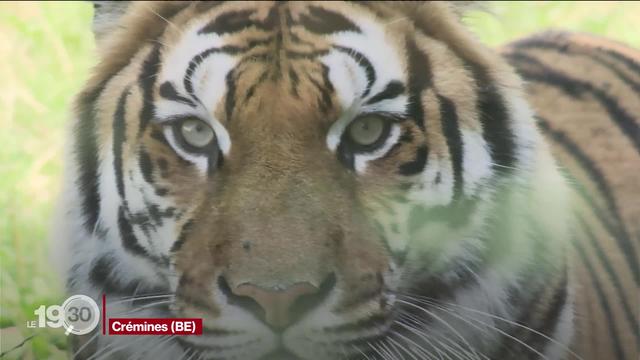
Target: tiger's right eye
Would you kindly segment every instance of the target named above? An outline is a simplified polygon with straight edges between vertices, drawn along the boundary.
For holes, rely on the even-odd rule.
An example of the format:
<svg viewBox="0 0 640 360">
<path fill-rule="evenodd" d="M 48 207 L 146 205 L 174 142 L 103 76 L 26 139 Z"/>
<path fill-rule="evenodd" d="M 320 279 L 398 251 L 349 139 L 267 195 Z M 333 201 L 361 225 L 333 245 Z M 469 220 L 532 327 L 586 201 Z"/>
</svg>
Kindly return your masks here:
<svg viewBox="0 0 640 360">
<path fill-rule="evenodd" d="M 180 133 L 185 143 L 196 148 L 204 148 L 211 144 L 215 137 L 215 134 L 213 130 L 209 125 L 198 119 L 186 119 L 180 125 Z"/>
<path fill-rule="evenodd" d="M 216 135 L 212 127 L 206 122 L 196 117 L 186 117 L 186 118 L 174 121 L 171 125 L 172 136 L 176 142 L 176 146 L 182 150 L 195 155 L 216 155 L 219 150 Z"/>
<path fill-rule="evenodd" d="M 357 119 L 351 123 L 347 129 L 348 136 L 353 143 L 362 146 L 369 146 L 377 142 L 383 135 L 385 131 L 385 122 L 381 117 L 373 115 L 368 115 Z"/>
</svg>

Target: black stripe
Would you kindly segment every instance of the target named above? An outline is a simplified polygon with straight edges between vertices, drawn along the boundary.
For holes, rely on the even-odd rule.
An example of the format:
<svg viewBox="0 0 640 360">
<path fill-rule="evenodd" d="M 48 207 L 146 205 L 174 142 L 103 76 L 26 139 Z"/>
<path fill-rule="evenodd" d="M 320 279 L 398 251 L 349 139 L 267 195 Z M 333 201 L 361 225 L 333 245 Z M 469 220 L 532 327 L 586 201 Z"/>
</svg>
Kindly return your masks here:
<svg viewBox="0 0 640 360">
<path fill-rule="evenodd" d="M 478 100 L 476 105 L 482 127 L 483 137 L 489 146 L 491 152 L 494 170 L 501 173 L 509 172 L 515 161 L 515 139 L 511 127 L 509 115 L 503 97 L 492 80 L 487 70 L 467 60 L 467 65 L 471 68 L 478 88 Z"/>
<path fill-rule="evenodd" d="M 604 197 L 608 208 L 615 220 L 618 226 L 615 226 L 615 229 L 609 228 L 628 264 L 636 284 L 640 284 L 640 265 L 634 254 L 636 254 L 634 247 L 619 213 L 618 207 L 607 180 L 604 175 L 595 163 L 582 151 L 580 147 L 563 132 L 551 128 L 548 121 L 538 116 L 540 129 L 551 138 L 555 142 L 562 146 L 580 165 L 587 173 L 590 179 L 594 181 L 599 191 Z"/>
<path fill-rule="evenodd" d="M 615 320 L 608 301 L 608 296 L 604 291 L 597 277 L 597 275 L 584 250 L 577 239 L 572 239 L 573 246 L 578 252 L 582 260 L 590 275 L 593 287 L 596 293 L 597 299 L 607 320 L 606 322 L 609 334 L 609 340 L 611 340 L 615 351 L 617 360 L 625 360 L 623 348 L 620 342 L 620 337 L 617 333 L 615 325 Z"/>
<path fill-rule="evenodd" d="M 640 73 L 640 64 L 633 59 L 626 56 L 614 50 L 606 48 L 599 46 L 595 46 L 595 50 L 596 49 L 618 60 L 623 63 L 631 70 L 637 73 Z M 517 48 L 540 47 L 548 47 L 563 46 L 561 45 L 557 45 L 552 42 L 534 38 L 535 39 L 527 39 L 519 41 L 512 45 Z M 562 39 L 566 41 L 570 41 L 570 39 Z"/>
<path fill-rule="evenodd" d="M 367 96 L 375 82 L 377 77 L 375 69 L 371 63 L 366 56 L 352 48 L 335 45 L 333 47 L 337 50 L 351 57 L 358 65 L 363 67 L 367 78 L 367 86 L 362 96 L 363 98 Z"/>
<path fill-rule="evenodd" d="M 183 225 L 178 238 L 174 244 L 172 246 L 170 252 L 173 253 L 177 252 L 181 249 L 185 242 L 187 237 L 189 234 L 193 226 L 193 219 L 190 219 Z"/>
<path fill-rule="evenodd" d="M 139 152 L 139 166 L 144 179 L 147 183 L 152 184 L 154 183 L 153 178 L 153 164 L 150 157 L 149 153 L 142 147 Z"/>
<path fill-rule="evenodd" d="M 546 40 L 536 39 L 523 40 L 512 45 L 515 49 L 546 49 L 558 51 L 563 54 L 579 56 L 585 57 L 600 64 L 608 70 L 613 72 L 620 80 L 630 87 L 636 92 L 640 94 L 640 83 L 635 81 L 622 72 L 608 59 L 598 56 L 608 53 L 601 48 L 596 48 L 599 52 L 588 49 L 583 47 L 573 46 L 569 43 L 559 43 Z M 637 71 L 640 72 L 640 67 Z"/>
<path fill-rule="evenodd" d="M 308 6 L 310 17 L 305 14 L 299 15 L 300 21 L 296 25 L 302 25 L 307 30 L 315 34 L 326 35 L 338 32 L 343 32 L 347 31 L 360 33 L 360 29 L 352 22 L 342 14 L 316 6 Z"/>
<path fill-rule="evenodd" d="M 99 153 L 97 143 L 95 108 L 95 103 L 106 85 L 106 81 L 89 92 L 82 93 L 78 101 L 79 120 L 76 124 L 76 131 L 74 151 L 76 160 L 78 162 L 79 176 L 76 182 L 82 197 L 82 211 L 84 215 L 84 226 L 87 232 L 91 234 L 96 227 L 98 219 L 101 200 L 99 189 Z"/>
<path fill-rule="evenodd" d="M 321 110 L 324 114 L 328 112 L 332 105 L 332 99 L 331 95 L 335 92 L 333 85 L 329 77 L 329 67 L 324 64 L 321 64 L 322 72 L 323 86 L 321 90 L 322 102 Z"/>
<path fill-rule="evenodd" d="M 193 57 L 188 66 L 183 79 L 183 84 L 185 89 L 195 100 L 199 101 L 199 99 L 195 96 L 192 81 L 192 77 L 195 72 L 197 68 L 205 59 L 214 54 L 221 53 L 232 55 L 248 50 L 247 48 L 243 48 L 235 46 L 228 45 L 221 47 L 210 48 L 201 52 L 197 55 Z"/>
<path fill-rule="evenodd" d="M 147 58 L 143 63 L 141 72 L 138 79 L 139 84 L 142 90 L 143 102 L 142 108 L 140 114 L 140 120 L 139 135 L 142 135 L 148 123 L 153 117 L 154 113 L 153 88 L 156 82 L 157 74 L 160 68 L 160 45 L 154 47 Z"/>
<path fill-rule="evenodd" d="M 114 254 L 104 254 L 97 259 L 91 268 L 89 275 L 90 282 L 101 289 L 105 294 L 120 296 L 129 296 L 136 295 L 131 300 L 131 306 L 135 308 L 140 306 L 149 305 L 159 300 L 157 298 L 153 299 L 145 298 L 144 297 L 156 295 L 164 295 L 168 293 L 169 289 L 161 286 L 156 286 L 150 287 L 142 281 L 138 279 L 124 283 L 116 280 L 118 271 L 118 261 Z"/>
<path fill-rule="evenodd" d="M 368 105 L 386 100 L 392 99 L 397 97 L 401 95 L 405 92 L 405 86 L 401 81 L 395 80 L 390 82 L 386 85 L 385 89 L 370 98 L 366 103 Z"/>
<path fill-rule="evenodd" d="M 219 15 L 200 30 L 199 29 L 198 34 L 206 34 L 215 33 L 220 35 L 224 34 L 237 32 L 255 25 L 254 21 L 250 19 L 251 15 L 255 14 L 255 10 L 239 10 L 237 11 L 230 11 Z"/>
<path fill-rule="evenodd" d="M 297 98 L 299 98 L 298 88 L 299 84 L 299 78 L 293 66 L 292 65 L 289 69 L 289 77 L 291 88 L 291 93 Z"/>
<path fill-rule="evenodd" d="M 455 104 L 449 99 L 441 95 L 438 95 L 440 109 L 442 129 L 444 135 L 448 146 L 452 165 L 454 181 L 454 200 L 459 199 L 463 191 L 463 182 L 464 180 L 462 175 L 463 167 L 463 148 L 462 135 L 459 126 L 457 113 Z"/>
<path fill-rule="evenodd" d="M 322 84 L 319 82 L 309 74 L 307 73 L 307 78 L 310 83 L 315 87 L 320 94 L 318 101 L 318 106 L 321 111 L 326 114 L 332 106 L 332 94 L 334 90 L 333 86 L 329 78 L 328 74 L 329 70 L 326 65 L 322 64 L 322 74 L 323 80 Z"/>
<path fill-rule="evenodd" d="M 555 293 L 553 299 L 544 319 L 537 329 L 538 332 L 548 336 L 548 338 L 538 336 L 539 343 L 535 347 L 530 340 L 524 342 L 540 350 L 544 350 L 551 341 L 549 338 L 553 339 L 553 334 L 557 328 L 558 324 L 561 319 L 562 314 L 567 305 L 568 295 L 568 280 L 567 271 L 566 267 L 563 273 L 563 279 Z M 533 337 L 534 333 L 529 332 L 529 337 Z"/>
<path fill-rule="evenodd" d="M 568 295 L 567 283 L 568 279 L 566 265 L 563 270 L 561 281 L 555 287 L 551 302 L 543 308 L 540 307 L 547 304 L 538 304 L 547 291 L 548 285 L 546 285 L 547 278 L 539 284 L 536 291 L 531 290 L 531 280 L 528 284 L 529 294 L 526 300 L 520 297 L 512 299 L 512 303 L 519 303 L 520 315 L 514 322 L 521 326 L 513 326 L 509 329 L 505 329 L 513 338 L 505 338 L 490 358 L 495 359 L 525 359 L 538 360 L 539 356 L 525 345 L 525 344 L 541 353 L 545 353 L 545 348 L 551 340 L 538 334 L 542 334 L 553 339 L 553 333 L 559 321 L 567 303 Z M 537 319 L 541 312 L 545 315 L 542 319 Z"/>
<path fill-rule="evenodd" d="M 415 157 L 412 161 L 406 162 L 400 165 L 398 170 L 400 175 L 406 176 L 410 176 L 415 175 L 421 173 L 424 169 L 426 165 L 428 156 L 428 149 L 426 145 L 422 145 L 417 148 L 415 153 Z"/>
<path fill-rule="evenodd" d="M 150 256 L 146 250 L 140 245 L 131 225 L 125 215 L 125 210 L 124 206 L 120 206 L 118 213 L 118 226 L 121 236 L 122 244 L 125 249 L 130 252 L 134 254 L 150 258 Z"/>
<path fill-rule="evenodd" d="M 159 91 L 159 95 L 169 100 L 175 101 L 181 103 L 194 107 L 197 105 L 190 99 L 179 95 L 174 86 L 171 82 L 167 81 L 160 86 Z"/>
<path fill-rule="evenodd" d="M 126 140 L 126 133 L 127 123 L 125 118 L 126 114 L 126 101 L 130 93 L 130 89 L 128 86 L 120 96 L 114 116 L 113 125 L 113 145 L 114 167 L 117 189 L 119 195 L 121 200 L 126 202 L 123 169 L 123 147 Z"/>
<path fill-rule="evenodd" d="M 529 81 L 542 83 L 557 87 L 571 97 L 575 99 L 581 99 L 584 93 L 589 93 L 603 106 L 611 119 L 621 131 L 622 134 L 627 137 L 639 153 L 640 151 L 640 126 L 635 122 L 633 117 L 622 107 L 618 103 L 615 99 L 602 90 L 585 81 L 580 80 L 569 77 L 552 69 L 536 59 L 530 56 L 522 54 L 508 54 L 507 57 L 513 66 L 517 68 L 520 75 L 524 78 Z M 538 67 L 539 71 L 519 66 L 520 62 Z"/>
<path fill-rule="evenodd" d="M 620 279 L 599 243 L 589 226 L 584 219 L 580 217 L 579 219 L 581 228 L 585 233 L 599 261 L 603 266 L 609 278 L 617 293 L 624 310 L 626 319 L 630 322 L 630 326 L 638 341 L 640 341 L 640 332 L 639 334 L 640 325 L 637 319 L 628 303 Z"/>
<path fill-rule="evenodd" d="M 235 106 L 235 93 L 236 89 L 235 68 L 234 70 L 230 70 L 227 74 L 225 79 L 226 83 L 227 89 L 225 100 L 225 107 L 226 121 L 229 122 L 231 121 L 232 113 Z"/>
<path fill-rule="evenodd" d="M 257 80 L 253 82 L 246 92 L 243 103 L 246 105 L 246 104 L 253 96 L 257 87 L 266 81 L 269 75 L 269 70 L 265 70 L 258 78 Z"/>
<path fill-rule="evenodd" d="M 285 56 L 290 59 L 295 60 L 305 59 L 314 60 L 321 56 L 328 55 L 329 51 L 325 49 L 321 50 L 300 51 L 294 50 L 285 50 Z"/>
<path fill-rule="evenodd" d="M 424 114 L 422 99 L 423 91 L 432 86 L 432 76 L 430 60 L 418 47 L 413 39 L 407 38 L 406 45 L 408 60 L 408 93 L 409 91 L 408 111 L 407 115 L 413 120 L 420 129 L 425 130 L 426 126 L 426 120 Z"/>
</svg>

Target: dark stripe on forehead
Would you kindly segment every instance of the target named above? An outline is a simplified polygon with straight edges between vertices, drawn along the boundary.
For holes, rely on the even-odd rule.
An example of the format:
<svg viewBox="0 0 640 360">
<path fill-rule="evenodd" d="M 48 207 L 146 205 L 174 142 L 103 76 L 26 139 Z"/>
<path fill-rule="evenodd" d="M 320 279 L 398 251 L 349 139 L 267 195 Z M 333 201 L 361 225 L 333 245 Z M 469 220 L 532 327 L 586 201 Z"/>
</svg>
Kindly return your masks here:
<svg viewBox="0 0 640 360">
<path fill-rule="evenodd" d="M 321 63 L 322 71 L 322 83 L 316 80 L 311 74 L 307 73 L 305 74 L 309 82 L 316 88 L 320 95 L 318 99 L 319 108 L 325 115 L 330 110 L 333 103 L 332 99 L 332 95 L 334 91 L 334 87 L 329 78 L 329 68 L 325 65 Z"/>
<path fill-rule="evenodd" d="M 425 130 L 426 126 L 426 120 L 424 116 L 424 112 L 422 100 L 423 91 L 432 86 L 432 80 L 431 65 L 428 58 L 417 46 L 414 39 L 407 38 L 405 45 L 408 59 L 408 80 L 409 102 L 407 115 L 415 122 L 420 129 Z"/>
<path fill-rule="evenodd" d="M 340 32 L 350 31 L 351 32 L 360 32 L 360 29 L 352 22 L 342 14 L 319 7 L 315 6 L 309 6 L 310 17 L 305 14 L 300 14 L 300 22 L 294 24 L 303 26 L 307 30 L 313 33 L 324 35 Z"/>
<path fill-rule="evenodd" d="M 127 87 L 120 96 L 114 116 L 113 123 L 113 141 L 114 171 L 115 173 L 117 190 L 121 200 L 126 203 L 123 170 L 123 148 L 126 141 L 126 132 L 127 128 L 126 115 L 126 102 L 130 92 L 130 87 Z"/>
<path fill-rule="evenodd" d="M 255 93 L 257 87 L 266 81 L 269 75 L 269 70 L 265 70 L 251 85 L 247 90 L 244 98 L 243 103 L 245 105 L 252 98 Z"/>
<path fill-rule="evenodd" d="M 221 35 L 240 31 L 254 25 L 254 21 L 249 18 L 252 14 L 256 14 L 254 10 L 239 10 L 237 11 L 230 11 L 219 15 L 198 32 L 198 34 L 206 34 L 215 33 Z"/>
<path fill-rule="evenodd" d="M 554 70 L 533 57 L 522 54 L 507 54 L 507 57 L 514 66 L 518 68 L 518 73 L 527 80 L 546 84 L 557 87 L 569 96 L 576 99 L 582 99 L 585 93 L 591 94 L 602 106 L 607 112 L 610 118 L 613 122 L 628 139 L 638 152 L 640 152 L 640 127 L 632 115 L 627 112 L 615 99 L 604 91 L 583 80 L 575 79 Z M 517 66 L 520 61 L 536 68 L 534 69 L 526 68 Z"/>
<path fill-rule="evenodd" d="M 214 54 L 221 53 L 230 55 L 234 55 L 247 50 L 246 48 L 242 48 L 235 46 L 231 46 L 227 45 L 227 46 L 211 48 L 208 49 L 195 56 L 189 63 L 184 77 L 183 84 L 185 89 L 195 100 L 200 101 L 195 95 L 192 83 L 192 77 L 195 72 L 197 68 L 205 59 Z"/>
<path fill-rule="evenodd" d="M 393 99 L 399 96 L 404 94 L 405 90 L 404 84 L 401 81 L 395 80 L 389 82 L 386 86 L 384 90 L 371 97 L 366 103 L 368 105 L 387 100 Z"/>
<path fill-rule="evenodd" d="M 361 53 L 352 48 L 335 45 L 334 48 L 339 51 L 351 57 L 359 66 L 363 67 L 367 78 L 367 86 L 365 90 L 362 95 L 363 98 L 367 96 L 375 82 L 377 77 L 375 69 L 367 57 Z"/>
<path fill-rule="evenodd" d="M 88 233 L 93 233 L 98 221 L 101 199 L 99 191 L 99 153 L 97 144 L 95 103 L 107 83 L 105 82 L 88 92 L 83 93 L 79 98 L 78 103 L 79 118 L 75 127 L 76 134 L 74 151 L 79 170 L 79 176 L 76 182 L 82 197 L 82 210 L 84 217 L 84 224 L 85 228 Z"/>
<path fill-rule="evenodd" d="M 167 81 L 160 86 L 159 91 L 160 96 L 166 99 L 184 104 L 188 105 L 192 107 L 196 107 L 196 105 L 191 99 L 181 96 L 176 90 L 174 85 L 171 82 Z"/>
<path fill-rule="evenodd" d="M 444 96 L 438 95 L 440 110 L 442 130 L 446 140 L 450 155 L 450 159 L 452 166 L 454 181 L 454 201 L 460 198 L 462 194 L 464 181 L 463 176 L 463 148 L 462 135 L 459 128 L 458 117 L 455 104 L 451 100 Z"/>
<path fill-rule="evenodd" d="M 280 22 L 279 9 L 282 5 L 282 3 L 278 2 L 270 10 L 266 17 L 262 20 L 255 20 L 251 18 L 257 12 L 254 10 L 243 10 L 231 11 L 220 14 L 213 20 L 198 32 L 198 34 L 206 34 L 215 33 L 220 35 L 234 33 L 250 28 L 255 28 L 266 31 L 275 30 Z"/>
<path fill-rule="evenodd" d="M 226 120 L 227 122 L 231 121 L 232 113 L 235 106 L 235 94 L 236 86 L 235 73 L 235 69 L 228 72 L 226 77 L 226 81 L 227 91 L 225 99 L 225 108 Z"/>
<path fill-rule="evenodd" d="M 153 88 L 156 82 L 156 78 L 160 67 L 160 45 L 154 47 L 145 61 L 142 66 L 142 70 L 138 79 L 140 86 L 142 90 L 143 102 L 142 108 L 140 114 L 140 118 L 139 137 L 144 131 L 148 123 L 154 115 L 155 108 L 153 98 Z"/>
<path fill-rule="evenodd" d="M 289 79 L 291 87 L 291 93 L 297 98 L 301 97 L 300 96 L 298 91 L 299 81 L 299 77 L 296 71 L 293 66 L 289 66 Z"/>
</svg>

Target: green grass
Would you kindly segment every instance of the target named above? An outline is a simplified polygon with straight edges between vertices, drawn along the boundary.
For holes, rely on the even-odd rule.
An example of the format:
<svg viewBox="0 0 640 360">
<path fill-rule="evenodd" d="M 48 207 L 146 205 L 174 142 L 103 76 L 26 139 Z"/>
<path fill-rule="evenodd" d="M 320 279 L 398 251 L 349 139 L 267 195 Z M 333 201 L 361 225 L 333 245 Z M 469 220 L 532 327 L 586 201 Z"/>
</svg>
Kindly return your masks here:
<svg viewBox="0 0 640 360">
<path fill-rule="evenodd" d="M 48 262 L 47 230 L 52 212 L 52 205 L 60 184 L 63 136 L 70 101 L 87 76 L 89 67 L 95 60 L 93 38 L 90 32 L 92 7 L 86 3 L 0 3 L 0 137 L 0 353 L 10 349 L 31 335 L 37 334 L 23 346 L 9 353 L 5 358 L 36 359 L 65 359 L 66 340 L 62 330 L 34 330 L 26 328 L 25 322 L 34 318 L 33 311 L 41 304 L 58 304 L 63 300 L 61 283 Z M 591 2 L 587 3 L 559 2 L 496 3 L 491 8 L 492 13 L 472 12 L 465 21 L 476 31 L 482 40 L 492 45 L 497 45 L 520 36 L 550 28 L 561 28 L 601 34 L 640 48 L 640 3 Z"/>
</svg>

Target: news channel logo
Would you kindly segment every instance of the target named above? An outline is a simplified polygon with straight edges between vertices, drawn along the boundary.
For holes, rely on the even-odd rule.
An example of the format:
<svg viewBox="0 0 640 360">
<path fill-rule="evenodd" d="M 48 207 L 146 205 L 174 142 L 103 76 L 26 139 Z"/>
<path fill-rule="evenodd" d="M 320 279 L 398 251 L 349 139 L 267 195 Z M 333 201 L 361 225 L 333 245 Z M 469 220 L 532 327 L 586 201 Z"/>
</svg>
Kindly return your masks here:
<svg viewBox="0 0 640 360">
<path fill-rule="evenodd" d="M 62 305 L 54 305 L 48 306 L 42 305 L 33 312 L 37 316 L 37 320 L 27 321 L 27 327 L 34 328 L 43 328 L 47 327 L 54 328 L 64 327 L 66 335 L 72 334 L 77 335 L 84 335 L 89 333 L 96 328 L 100 320 L 100 310 L 96 302 L 88 296 L 84 295 L 72 295 L 63 302 Z"/>
</svg>

